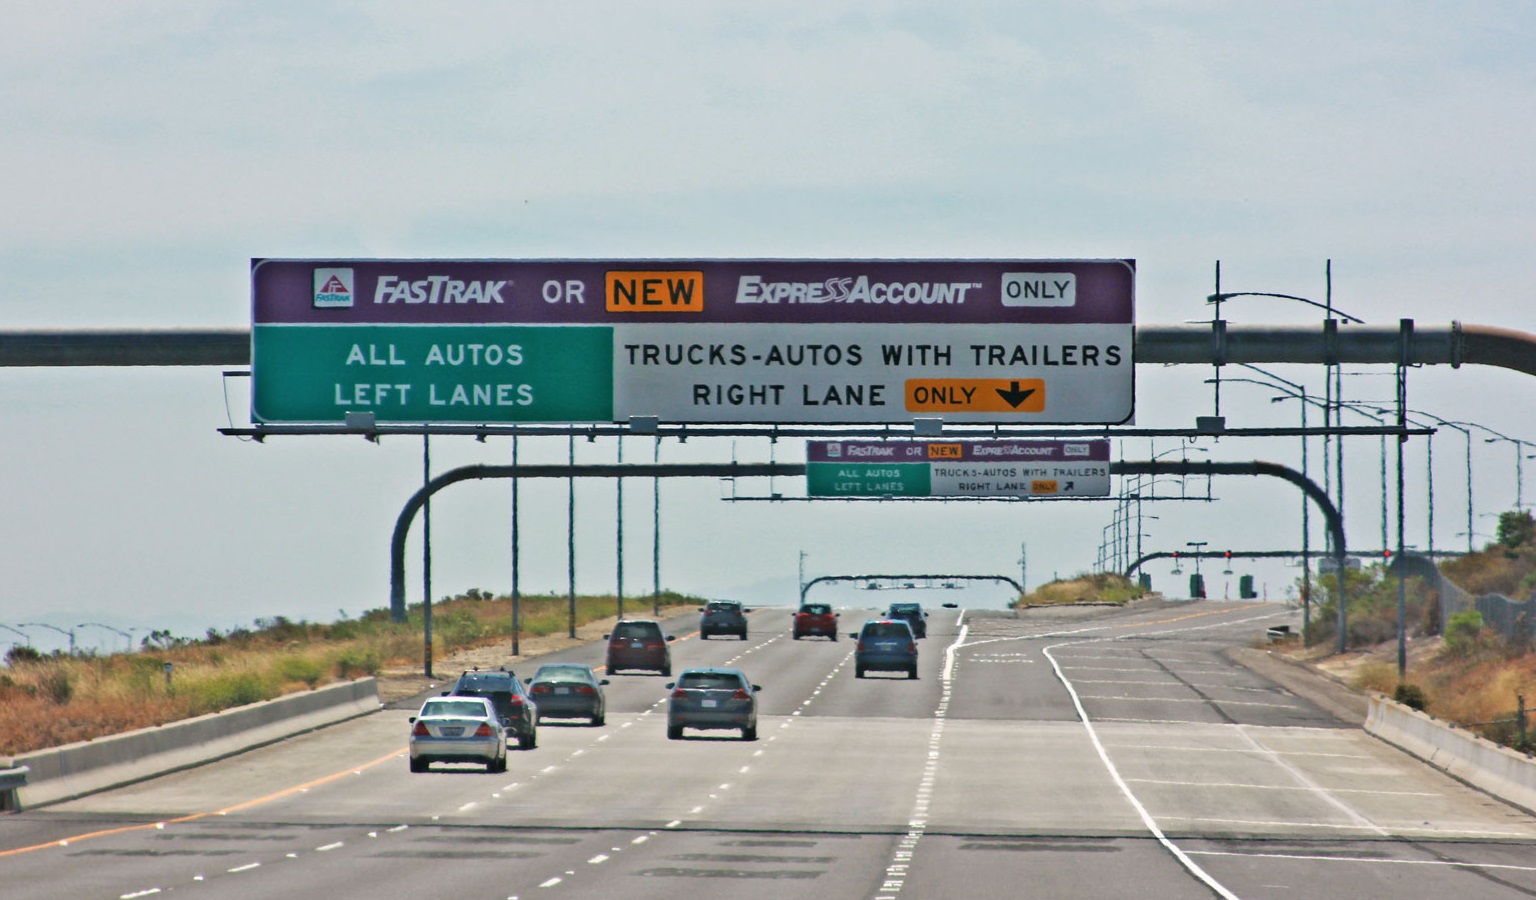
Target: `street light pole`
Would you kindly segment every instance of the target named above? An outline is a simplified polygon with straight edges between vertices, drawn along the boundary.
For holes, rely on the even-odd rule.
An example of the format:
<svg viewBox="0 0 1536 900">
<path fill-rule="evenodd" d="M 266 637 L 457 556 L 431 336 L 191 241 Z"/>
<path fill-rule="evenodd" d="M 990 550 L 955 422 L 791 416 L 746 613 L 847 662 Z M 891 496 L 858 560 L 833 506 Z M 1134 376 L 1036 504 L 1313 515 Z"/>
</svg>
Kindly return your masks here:
<svg viewBox="0 0 1536 900">
<path fill-rule="evenodd" d="M 76 643 L 74 629 L 66 629 L 45 623 L 35 622 L 33 623 L 17 623 L 21 627 L 41 627 L 56 631 L 66 636 L 68 640 L 69 655 L 74 656 L 76 652 Z"/>
</svg>

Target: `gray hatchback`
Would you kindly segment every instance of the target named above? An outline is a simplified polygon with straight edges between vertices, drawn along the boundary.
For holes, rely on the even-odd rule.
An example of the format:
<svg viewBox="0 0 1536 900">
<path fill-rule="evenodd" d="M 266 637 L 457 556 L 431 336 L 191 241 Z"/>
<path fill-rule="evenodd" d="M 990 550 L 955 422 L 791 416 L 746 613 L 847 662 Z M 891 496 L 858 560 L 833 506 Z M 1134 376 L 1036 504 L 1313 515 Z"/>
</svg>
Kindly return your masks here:
<svg viewBox="0 0 1536 900">
<path fill-rule="evenodd" d="M 701 611 L 701 617 L 699 629 L 701 639 L 707 639 L 712 635 L 723 634 L 736 636 L 741 640 L 746 640 L 748 635 L 748 626 L 744 607 L 740 602 L 724 600 L 709 601 Z"/>
<path fill-rule="evenodd" d="M 667 684 L 671 691 L 668 708 L 667 737 L 672 740 L 682 739 L 684 727 L 702 729 L 740 729 L 743 740 L 752 741 L 757 739 L 757 710 L 756 693 L 762 688 L 753 684 L 741 670 L 727 668 L 693 668 L 682 671 L 677 682 Z"/>
</svg>

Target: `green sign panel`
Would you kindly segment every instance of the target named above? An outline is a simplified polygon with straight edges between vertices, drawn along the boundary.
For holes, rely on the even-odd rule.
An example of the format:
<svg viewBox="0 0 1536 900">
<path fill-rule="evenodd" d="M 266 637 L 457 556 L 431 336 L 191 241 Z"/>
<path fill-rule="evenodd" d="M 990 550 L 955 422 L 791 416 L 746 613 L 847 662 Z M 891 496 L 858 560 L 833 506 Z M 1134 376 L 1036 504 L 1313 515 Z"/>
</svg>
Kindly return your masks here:
<svg viewBox="0 0 1536 900">
<path fill-rule="evenodd" d="M 341 422 L 348 412 L 373 412 L 377 422 L 439 422 L 612 421 L 612 327 L 603 326 L 548 327 L 517 325 L 417 326 L 385 325 L 284 325 L 255 325 L 253 337 L 254 421 Z"/>
<path fill-rule="evenodd" d="M 887 463 L 877 464 L 808 462 L 807 467 L 807 496 L 928 496 L 930 492 L 930 466 L 926 463 Z"/>
</svg>

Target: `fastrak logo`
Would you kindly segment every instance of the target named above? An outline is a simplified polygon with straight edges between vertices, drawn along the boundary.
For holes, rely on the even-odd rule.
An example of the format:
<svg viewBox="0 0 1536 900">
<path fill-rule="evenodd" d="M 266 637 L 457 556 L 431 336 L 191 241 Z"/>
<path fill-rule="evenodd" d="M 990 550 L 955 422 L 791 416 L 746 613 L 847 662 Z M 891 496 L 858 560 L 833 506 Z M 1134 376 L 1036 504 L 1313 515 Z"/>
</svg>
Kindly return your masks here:
<svg viewBox="0 0 1536 900">
<path fill-rule="evenodd" d="M 355 279 L 354 270 L 349 268 L 315 268 L 313 275 L 313 307 L 318 308 L 348 308 L 353 306 L 353 300 Z"/>
</svg>

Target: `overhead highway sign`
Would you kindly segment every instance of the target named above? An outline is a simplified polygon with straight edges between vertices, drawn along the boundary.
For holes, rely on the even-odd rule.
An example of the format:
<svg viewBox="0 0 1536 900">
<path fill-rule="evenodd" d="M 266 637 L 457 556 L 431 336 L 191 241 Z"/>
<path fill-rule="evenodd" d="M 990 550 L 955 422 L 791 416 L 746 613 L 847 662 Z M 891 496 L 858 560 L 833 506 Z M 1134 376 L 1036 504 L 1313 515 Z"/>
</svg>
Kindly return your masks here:
<svg viewBox="0 0 1536 900">
<path fill-rule="evenodd" d="M 1102 439 L 1056 441 L 1003 440 L 997 441 L 814 441 L 807 443 L 807 492 L 809 496 L 835 497 L 869 496 L 987 497 L 1008 496 L 1028 498 L 1108 496 L 1110 492 L 1109 441 Z"/>
<path fill-rule="evenodd" d="M 935 418 L 955 424 L 1120 424 L 1131 420 L 1134 408 L 1134 261 L 1126 260 L 1052 261 L 1004 260 L 256 260 L 252 261 L 252 418 L 260 424 L 339 423 L 350 413 L 369 412 L 379 423 L 598 423 L 648 417 L 679 423 L 897 424 Z"/>
</svg>

